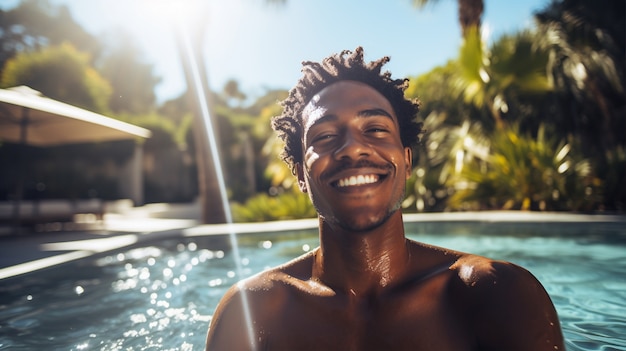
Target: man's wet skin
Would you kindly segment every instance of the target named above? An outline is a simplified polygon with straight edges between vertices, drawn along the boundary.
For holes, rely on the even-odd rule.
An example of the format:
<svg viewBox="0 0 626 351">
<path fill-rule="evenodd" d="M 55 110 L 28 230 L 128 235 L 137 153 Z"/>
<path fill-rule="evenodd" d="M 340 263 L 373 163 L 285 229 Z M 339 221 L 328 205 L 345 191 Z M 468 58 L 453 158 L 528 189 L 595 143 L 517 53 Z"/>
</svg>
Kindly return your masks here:
<svg viewBox="0 0 626 351">
<path fill-rule="evenodd" d="M 303 163 L 296 166 L 300 189 L 308 193 L 319 215 L 320 247 L 284 265 L 253 276 L 230 289 L 214 315 L 207 341 L 208 350 L 245 350 L 250 349 L 287 350 L 562 350 L 562 338 L 555 311 L 541 284 L 528 272 L 515 265 L 420 243 L 406 239 L 400 208 L 406 180 L 411 174 L 412 150 L 402 144 L 397 116 L 386 98 L 367 84 L 351 81 L 340 81 L 323 89 L 309 102 L 303 113 Z M 246 339 L 242 294 L 246 297 L 252 320 L 254 340 Z"/>
</svg>

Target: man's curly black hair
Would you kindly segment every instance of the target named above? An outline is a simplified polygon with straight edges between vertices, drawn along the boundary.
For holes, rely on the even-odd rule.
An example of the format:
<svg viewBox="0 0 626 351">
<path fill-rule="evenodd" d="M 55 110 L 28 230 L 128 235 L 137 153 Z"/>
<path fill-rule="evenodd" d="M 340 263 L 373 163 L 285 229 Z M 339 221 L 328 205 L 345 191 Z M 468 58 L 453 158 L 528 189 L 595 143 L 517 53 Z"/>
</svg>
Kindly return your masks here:
<svg viewBox="0 0 626 351">
<path fill-rule="evenodd" d="M 272 118 L 272 127 L 285 144 L 281 157 L 288 165 L 293 173 L 295 173 L 295 164 L 302 162 L 303 154 L 302 146 L 303 134 L 303 128 L 301 115 L 304 108 L 317 92 L 338 81 L 350 80 L 364 83 L 374 88 L 390 102 L 398 119 L 402 142 L 405 147 L 410 147 L 419 141 L 422 124 L 415 121 L 419 110 L 419 102 L 407 100 L 404 96 L 404 92 L 408 86 L 408 79 L 392 79 L 389 71 L 381 73 L 382 66 L 391 60 L 386 56 L 368 63 L 364 62 L 363 47 L 357 47 L 354 52 L 346 50 L 325 58 L 321 63 L 308 61 L 303 62 L 303 75 L 294 87 L 290 91 L 288 96 L 281 104 L 283 108 L 282 115 Z"/>
</svg>

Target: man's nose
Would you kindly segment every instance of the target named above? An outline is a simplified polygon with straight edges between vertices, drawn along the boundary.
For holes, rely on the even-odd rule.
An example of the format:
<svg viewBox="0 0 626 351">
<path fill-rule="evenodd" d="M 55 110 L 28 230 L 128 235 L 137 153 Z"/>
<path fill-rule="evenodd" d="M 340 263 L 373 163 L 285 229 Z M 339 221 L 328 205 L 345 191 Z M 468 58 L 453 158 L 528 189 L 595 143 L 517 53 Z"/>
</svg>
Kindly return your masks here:
<svg viewBox="0 0 626 351">
<path fill-rule="evenodd" d="M 371 145 L 364 140 L 358 135 L 353 134 L 355 133 L 346 132 L 342 139 L 340 144 L 334 153 L 334 155 L 337 160 L 346 159 L 357 159 L 371 155 Z"/>
</svg>

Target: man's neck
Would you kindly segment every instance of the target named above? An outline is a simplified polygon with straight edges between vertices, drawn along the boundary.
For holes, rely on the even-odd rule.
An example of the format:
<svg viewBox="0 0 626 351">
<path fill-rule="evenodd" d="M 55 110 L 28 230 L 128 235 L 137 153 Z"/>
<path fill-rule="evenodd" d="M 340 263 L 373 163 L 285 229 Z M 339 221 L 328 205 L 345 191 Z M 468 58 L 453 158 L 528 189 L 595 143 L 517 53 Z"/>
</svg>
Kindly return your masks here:
<svg viewBox="0 0 626 351">
<path fill-rule="evenodd" d="M 328 286 L 337 292 L 341 292 L 356 298 L 361 298 L 379 294 L 402 278 L 405 272 L 409 258 L 401 212 L 397 210 L 384 224 L 370 231 L 362 232 L 352 232 L 327 223 L 320 218 L 320 248 L 316 255 L 313 270 L 313 278 Z"/>
</svg>

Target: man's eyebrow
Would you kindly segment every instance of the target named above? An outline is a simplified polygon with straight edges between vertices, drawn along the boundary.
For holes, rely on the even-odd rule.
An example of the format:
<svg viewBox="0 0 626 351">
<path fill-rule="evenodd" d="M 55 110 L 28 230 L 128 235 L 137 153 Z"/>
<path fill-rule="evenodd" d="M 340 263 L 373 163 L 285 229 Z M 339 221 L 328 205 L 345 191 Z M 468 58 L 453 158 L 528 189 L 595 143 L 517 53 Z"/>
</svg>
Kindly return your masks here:
<svg viewBox="0 0 626 351">
<path fill-rule="evenodd" d="M 366 117 L 383 116 L 387 117 L 393 120 L 394 120 L 393 116 L 390 113 L 383 109 L 379 108 L 371 108 L 373 109 L 369 109 L 363 110 L 358 112 L 357 117 Z"/>
<path fill-rule="evenodd" d="M 336 115 L 332 114 L 326 114 L 321 117 L 313 122 L 311 126 L 326 122 L 330 122 L 335 121 L 339 118 Z"/>
</svg>

